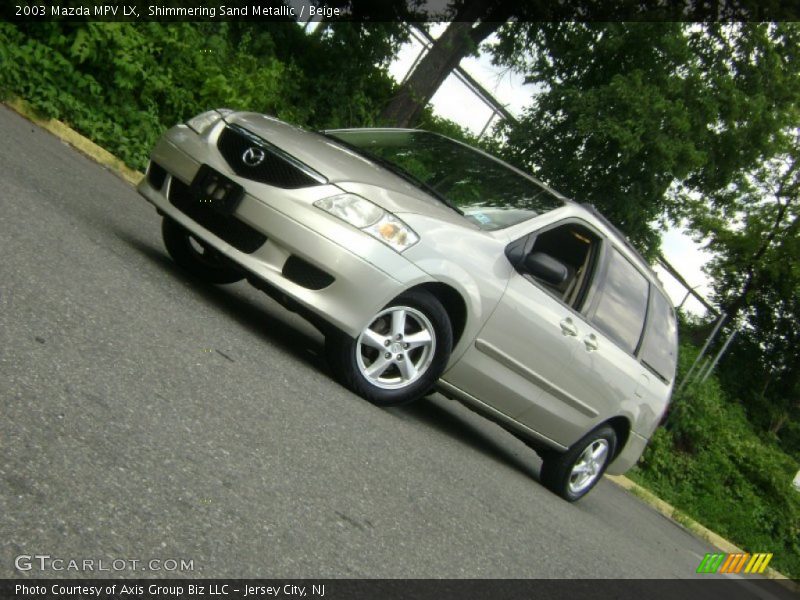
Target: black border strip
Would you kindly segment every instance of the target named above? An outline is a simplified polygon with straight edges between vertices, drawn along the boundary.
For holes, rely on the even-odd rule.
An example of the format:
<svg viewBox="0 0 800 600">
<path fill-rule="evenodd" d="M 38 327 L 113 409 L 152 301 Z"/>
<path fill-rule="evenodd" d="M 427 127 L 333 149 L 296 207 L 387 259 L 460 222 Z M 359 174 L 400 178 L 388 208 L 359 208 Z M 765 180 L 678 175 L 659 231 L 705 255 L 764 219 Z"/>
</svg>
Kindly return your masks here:
<svg viewBox="0 0 800 600">
<path fill-rule="evenodd" d="M 105 2 L 92 0 L 12 0 L 0 4 L 0 19 L 14 22 L 75 21 L 156 21 L 160 22 L 185 21 L 218 22 L 233 20 L 256 21 L 279 21 L 336 20 L 358 22 L 387 22 L 398 21 L 429 22 L 457 20 L 459 16 L 452 0 L 280 0 L 109 0 Z M 562 21 L 604 22 L 625 21 L 678 21 L 695 22 L 800 21 L 800 4 L 795 0 L 501 0 L 484 0 L 488 11 L 505 15 L 504 4 L 511 7 L 518 20 L 547 22 Z"/>
<path fill-rule="evenodd" d="M 758 578 L 716 578 L 708 575 L 709 579 L 675 580 L 617 580 L 611 579 L 589 580 L 435 580 L 405 579 L 381 580 L 307 579 L 192 579 L 54 579 L 38 580 L 32 579 L 0 580 L 0 595 L 3 599 L 74 600 L 89 598 L 104 600 L 174 600 L 180 598 L 228 600 L 276 598 L 282 600 L 306 598 L 314 600 L 393 600 L 404 599 L 425 600 L 466 600 L 477 599 L 508 600 L 568 598 L 572 600 L 594 600 L 601 598 L 624 600 L 667 600 L 697 598 L 708 600 L 752 600 L 767 598 L 774 600 L 797 599 L 796 593 L 780 582 Z M 531 552 L 531 560 L 535 560 L 535 552 L 520 549 Z"/>
</svg>

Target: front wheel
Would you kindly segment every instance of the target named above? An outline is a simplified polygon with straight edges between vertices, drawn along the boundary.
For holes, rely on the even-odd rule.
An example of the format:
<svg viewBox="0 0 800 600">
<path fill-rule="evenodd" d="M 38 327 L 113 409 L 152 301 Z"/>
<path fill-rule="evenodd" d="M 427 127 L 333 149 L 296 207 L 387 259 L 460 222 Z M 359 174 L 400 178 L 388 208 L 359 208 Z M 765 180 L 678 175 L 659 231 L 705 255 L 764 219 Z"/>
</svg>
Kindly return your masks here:
<svg viewBox="0 0 800 600">
<path fill-rule="evenodd" d="M 197 239 L 186 229 L 172 219 L 165 217 L 162 224 L 162 236 L 166 249 L 175 262 L 185 270 L 197 278 L 210 283 L 219 284 L 234 283 L 244 278 L 243 272 L 218 251 Z"/>
<path fill-rule="evenodd" d="M 586 435 L 564 453 L 552 453 L 544 456 L 540 477 L 542 484 L 555 493 L 570 502 L 574 502 L 587 494 L 597 483 L 602 476 L 615 453 L 617 440 L 615 431 L 609 425 L 604 425 Z"/>
<path fill-rule="evenodd" d="M 408 403 L 425 395 L 433 386 L 446 367 L 452 348 L 452 328 L 448 315 L 438 299 L 425 291 L 410 291 L 400 296 L 371 318 L 368 324 L 356 339 L 340 333 L 330 333 L 326 339 L 326 349 L 329 362 L 337 378 L 350 389 L 377 405 L 390 406 Z"/>
</svg>

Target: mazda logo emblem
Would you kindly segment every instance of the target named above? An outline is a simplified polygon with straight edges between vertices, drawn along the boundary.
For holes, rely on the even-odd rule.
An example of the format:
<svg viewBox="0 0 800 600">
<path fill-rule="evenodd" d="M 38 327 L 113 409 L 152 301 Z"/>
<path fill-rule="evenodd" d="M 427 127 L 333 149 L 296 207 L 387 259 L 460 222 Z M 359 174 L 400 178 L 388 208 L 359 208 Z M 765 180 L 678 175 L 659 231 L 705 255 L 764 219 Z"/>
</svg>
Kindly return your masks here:
<svg viewBox="0 0 800 600">
<path fill-rule="evenodd" d="M 260 165 L 266 157 L 266 152 L 262 149 L 258 147 L 250 147 L 242 154 L 242 160 L 244 164 L 253 167 Z"/>
</svg>

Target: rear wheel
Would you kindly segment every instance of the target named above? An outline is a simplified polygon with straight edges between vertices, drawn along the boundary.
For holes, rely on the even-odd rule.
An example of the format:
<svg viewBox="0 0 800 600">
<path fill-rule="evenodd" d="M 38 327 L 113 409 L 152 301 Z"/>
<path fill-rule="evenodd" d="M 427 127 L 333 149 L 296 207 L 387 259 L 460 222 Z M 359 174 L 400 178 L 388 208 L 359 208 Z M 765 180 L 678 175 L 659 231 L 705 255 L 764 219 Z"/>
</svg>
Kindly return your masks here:
<svg viewBox="0 0 800 600">
<path fill-rule="evenodd" d="M 540 478 L 543 485 L 566 500 L 573 502 L 585 496 L 597 483 L 602 476 L 615 452 L 617 440 L 614 430 L 607 424 L 596 429 L 585 436 L 564 453 L 553 453 L 544 455 Z"/>
<path fill-rule="evenodd" d="M 162 224 L 162 236 L 166 249 L 175 262 L 185 270 L 197 278 L 210 283 L 219 284 L 234 283 L 244 278 L 242 271 L 236 267 L 233 263 L 215 249 L 196 238 L 186 229 L 172 219 L 165 217 Z"/>
<path fill-rule="evenodd" d="M 452 328 L 446 312 L 435 296 L 423 291 L 411 291 L 400 296 L 371 318 L 368 324 L 355 339 L 340 333 L 332 333 L 326 339 L 326 348 L 329 362 L 336 376 L 349 388 L 377 405 L 388 406 L 403 404 L 424 396 L 433 386 L 444 370 L 452 349 Z"/>
</svg>

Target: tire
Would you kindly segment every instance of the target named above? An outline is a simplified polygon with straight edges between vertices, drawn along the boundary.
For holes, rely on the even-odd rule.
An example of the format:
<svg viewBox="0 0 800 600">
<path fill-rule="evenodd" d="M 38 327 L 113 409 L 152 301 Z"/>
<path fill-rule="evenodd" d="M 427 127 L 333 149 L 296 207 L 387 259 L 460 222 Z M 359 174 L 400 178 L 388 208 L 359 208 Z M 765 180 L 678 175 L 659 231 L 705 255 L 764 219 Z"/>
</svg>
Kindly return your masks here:
<svg viewBox="0 0 800 600">
<path fill-rule="evenodd" d="M 564 453 L 552 453 L 544 455 L 540 478 L 541 483 L 553 492 L 570 502 L 577 501 L 588 493 L 598 482 L 615 454 L 617 439 L 615 432 L 609 425 L 603 425 L 585 436 Z"/>
<path fill-rule="evenodd" d="M 244 278 L 243 272 L 221 254 L 195 237 L 187 230 L 174 220 L 164 217 L 162 224 L 162 235 L 165 246 L 172 259 L 182 268 L 196 278 L 209 283 L 218 284 L 225 284 L 238 282 Z"/>
<path fill-rule="evenodd" d="M 332 332 L 326 338 L 326 354 L 334 375 L 348 388 L 378 406 L 395 406 L 408 403 L 423 397 L 430 391 L 444 370 L 451 354 L 453 339 L 451 323 L 445 309 L 435 297 L 425 291 L 410 291 L 401 295 L 371 318 L 361 334 L 355 339 L 340 332 Z"/>
</svg>

